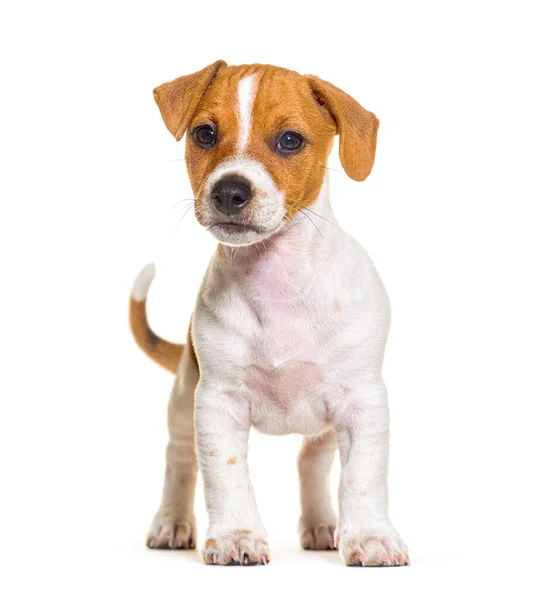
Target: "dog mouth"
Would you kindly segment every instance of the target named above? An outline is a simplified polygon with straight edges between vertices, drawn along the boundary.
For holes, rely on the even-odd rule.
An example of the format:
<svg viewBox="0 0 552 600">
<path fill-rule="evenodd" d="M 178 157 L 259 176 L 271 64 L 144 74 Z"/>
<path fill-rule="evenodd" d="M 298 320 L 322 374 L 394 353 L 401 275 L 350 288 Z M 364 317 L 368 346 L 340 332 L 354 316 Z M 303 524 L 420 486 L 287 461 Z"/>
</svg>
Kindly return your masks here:
<svg viewBox="0 0 552 600">
<path fill-rule="evenodd" d="M 260 228 L 254 225 L 243 223 L 229 221 L 212 223 L 208 225 L 204 225 L 209 232 L 218 240 L 222 243 L 232 246 L 247 246 L 268 238 L 277 233 L 285 223 L 284 218 L 274 229 Z"/>
<path fill-rule="evenodd" d="M 253 232 L 261 235 L 267 232 L 264 231 L 251 225 L 233 222 L 221 222 L 210 225 L 209 227 L 214 233 L 221 232 L 225 234 L 236 235 Z"/>
</svg>

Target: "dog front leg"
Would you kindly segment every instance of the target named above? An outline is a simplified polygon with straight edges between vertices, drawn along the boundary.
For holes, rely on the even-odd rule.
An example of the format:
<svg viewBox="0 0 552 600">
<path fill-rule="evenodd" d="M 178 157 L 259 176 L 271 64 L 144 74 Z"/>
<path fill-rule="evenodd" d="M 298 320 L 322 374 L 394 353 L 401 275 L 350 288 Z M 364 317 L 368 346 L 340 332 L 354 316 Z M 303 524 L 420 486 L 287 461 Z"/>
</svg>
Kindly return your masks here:
<svg viewBox="0 0 552 600">
<path fill-rule="evenodd" d="M 339 518 L 336 539 L 343 561 L 349 566 L 395 566 L 409 564 L 408 549 L 389 521 L 387 481 L 389 418 L 385 386 L 381 377 L 376 376 L 360 390 L 354 391 L 334 415 L 342 468 L 339 489 Z"/>
<path fill-rule="evenodd" d="M 202 553 L 205 564 L 237 564 L 248 565 L 260 563 L 267 564 L 270 558 L 266 533 L 259 516 L 247 464 L 247 454 L 250 423 L 249 406 L 206 384 L 200 383 L 196 392 L 196 405 L 195 416 L 198 457 L 204 485 L 206 503 L 209 516 L 209 526 Z"/>
</svg>

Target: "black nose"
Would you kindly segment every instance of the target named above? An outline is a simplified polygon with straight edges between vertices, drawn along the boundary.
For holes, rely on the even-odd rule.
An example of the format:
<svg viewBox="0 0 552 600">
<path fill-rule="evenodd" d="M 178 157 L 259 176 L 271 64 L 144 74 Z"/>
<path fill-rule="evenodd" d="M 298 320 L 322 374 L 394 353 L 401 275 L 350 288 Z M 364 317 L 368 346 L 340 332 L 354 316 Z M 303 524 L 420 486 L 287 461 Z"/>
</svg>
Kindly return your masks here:
<svg viewBox="0 0 552 600">
<path fill-rule="evenodd" d="M 225 214 L 229 215 L 237 213 L 247 204 L 251 197 L 251 187 L 248 182 L 240 178 L 234 176 L 220 179 L 213 187 L 211 193 L 211 198 L 213 203 L 217 210 Z"/>
</svg>

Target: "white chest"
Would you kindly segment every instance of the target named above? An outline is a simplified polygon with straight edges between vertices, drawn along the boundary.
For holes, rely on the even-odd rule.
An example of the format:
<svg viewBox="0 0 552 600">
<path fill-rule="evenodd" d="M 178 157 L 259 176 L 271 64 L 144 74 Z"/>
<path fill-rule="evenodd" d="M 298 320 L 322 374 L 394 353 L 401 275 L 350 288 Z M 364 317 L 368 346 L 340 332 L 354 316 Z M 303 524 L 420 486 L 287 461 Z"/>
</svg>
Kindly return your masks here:
<svg viewBox="0 0 552 600">
<path fill-rule="evenodd" d="M 248 249 L 228 260 L 220 255 L 215 258 L 205 279 L 194 317 L 194 339 L 203 377 L 215 379 L 219 389 L 234 401 L 248 404 L 252 425 L 264 432 L 274 434 L 297 433 L 313 436 L 329 427 L 331 404 L 345 394 L 348 383 L 371 361 L 378 361 L 380 350 L 370 346 L 369 339 L 373 333 L 376 340 L 385 336 L 384 325 L 378 325 L 381 304 L 377 300 L 370 309 L 370 298 L 377 298 L 379 281 L 371 272 L 368 258 L 357 253 L 343 233 L 331 228 L 320 246 L 313 245 L 312 238 L 298 239 L 293 234 L 273 242 L 266 250 Z M 328 246 L 332 233 L 334 246 Z"/>
<path fill-rule="evenodd" d="M 326 429 L 328 420 L 326 398 L 331 378 L 328 366 L 331 350 L 320 338 L 319 334 L 306 313 L 299 316 L 291 310 L 277 315 L 275 319 L 260 328 L 258 334 L 246 344 L 246 354 L 240 370 L 242 374 L 242 390 L 251 407 L 252 425 L 267 433 L 291 433 L 314 434 Z"/>
</svg>

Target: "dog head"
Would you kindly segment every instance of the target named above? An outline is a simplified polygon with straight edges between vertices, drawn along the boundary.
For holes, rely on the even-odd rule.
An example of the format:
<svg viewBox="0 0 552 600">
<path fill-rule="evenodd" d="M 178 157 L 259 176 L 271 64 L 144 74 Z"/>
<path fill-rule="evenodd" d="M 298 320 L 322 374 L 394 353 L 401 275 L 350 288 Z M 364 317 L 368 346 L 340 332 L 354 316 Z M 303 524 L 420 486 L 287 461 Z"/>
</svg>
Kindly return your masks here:
<svg viewBox="0 0 552 600">
<path fill-rule="evenodd" d="M 374 162 L 378 124 L 377 118 L 339 88 L 314 76 L 305 76 L 282 68 L 265 65 L 228 66 L 224 61 L 218 61 L 200 71 L 161 85 L 154 90 L 154 96 L 166 126 L 178 142 L 186 133 L 186 165 L 194 194 L 196 218 L 222 243 L 237 246 L 253 244 L 276 233 L 299 211 L 315 202 L 324 180 L 325 168 L 335 134 L 340 135 L 339 154 L 344 169 L 351 178 L 361 181 L 369 175 Z"/>
</svg>

